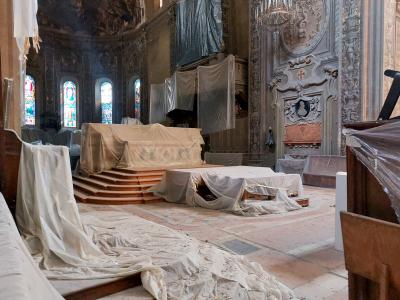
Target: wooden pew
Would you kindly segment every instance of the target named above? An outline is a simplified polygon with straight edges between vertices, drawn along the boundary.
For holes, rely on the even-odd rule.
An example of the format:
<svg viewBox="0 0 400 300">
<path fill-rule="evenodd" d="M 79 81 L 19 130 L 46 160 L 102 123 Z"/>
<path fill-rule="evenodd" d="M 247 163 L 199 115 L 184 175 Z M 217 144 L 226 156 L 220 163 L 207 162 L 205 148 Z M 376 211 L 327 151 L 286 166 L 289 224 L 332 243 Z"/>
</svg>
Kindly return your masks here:
<svg viewBox="0 0 400 300">
<path fill-rule="evenodd" d="M 344 247 L 346 268 L 361 277 L 373 282 L 374 290 L 368 290 L 367 299 L 378 299 L 382 300 L 399 299 L 400 283 L 400 225 L 351 213 L 341 212 L 341 218 Z M 356 299 L 366 299 L 364 298 L 353 298 Z"/>
<path fill-rule="evenodd" d="M 346 147 L 347 179 L 347 200 L 348 212 L 371 218 L 370 221 L 382 224 L 381 221 L 397 224 L 399 223 L 391 204 L 390 200 L 384 189 L 372 173 L 357 158 L 352 147 Z M 366 300 L 378 299 L 379 295 L 379 285 L 361 274 L 358 274 L 353 264 L 347 265 L 349 273 L 349 299 Z M 343 125 L 346 128 L 360 130 L 364 130 L 374 128 L 383 125 L 393 121 L 379 121 L 375 122 L 368 122 Z M 400 299 L 400 289 L 398 292 L 392 289 L 388 299 Z M 353 253 L 348 253 L 345 248 L 345 256 L 346 262 L 352 257 Z M 366 267 L 370 264 L 369 260 L 357 261 Z M 391 239 L 386 235 L 382 243 L 392 243 Z M 369 233 L 360 230 L 359 235 L 365 235 Z M 359 251 L 364 251 L 363 247 L 358 247 Z M 352 249 L 349 244 L 347 249 Z M 356 241 L 354 241 L 354 247 L 356 247 Z M 353 243 L 351 240 L 346 243 Z M 386 226 L 381 226 L 378 228 L 383 228 Z M 379 273 L 380 269 L 375 271 Z"/>
</svg>

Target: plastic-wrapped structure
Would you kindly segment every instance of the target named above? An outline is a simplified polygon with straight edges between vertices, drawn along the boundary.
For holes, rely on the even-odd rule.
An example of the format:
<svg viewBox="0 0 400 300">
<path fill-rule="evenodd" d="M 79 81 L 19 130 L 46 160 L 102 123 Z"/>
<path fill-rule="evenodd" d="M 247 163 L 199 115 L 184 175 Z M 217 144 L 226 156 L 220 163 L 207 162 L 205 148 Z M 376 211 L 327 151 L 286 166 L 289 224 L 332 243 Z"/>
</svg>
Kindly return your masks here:
<svg viewBox="0 0 400 300">
<path fill-rule="evenodd" d="M 221 0 L 186 0 L 177 2 L 176 9 L 176 42 L 175 46 L 177 59 L 176 64 L 181 66 L 195 61 L 199 59 L 221 51 L 223 38 L 222 15 Z"/>
<path fill-rule="evenodd" d="M 350 130 L 346 132 L 347 139 L 346 140 L 348 147 L 349 145 L 356 156 L 368 169 L 377 179 L 382 186 L 389 197 L 393 208 L 399 221 L 400 221 L 400 122 L 396 121 L 374 128 L 362 131 Z"/>
</svg>

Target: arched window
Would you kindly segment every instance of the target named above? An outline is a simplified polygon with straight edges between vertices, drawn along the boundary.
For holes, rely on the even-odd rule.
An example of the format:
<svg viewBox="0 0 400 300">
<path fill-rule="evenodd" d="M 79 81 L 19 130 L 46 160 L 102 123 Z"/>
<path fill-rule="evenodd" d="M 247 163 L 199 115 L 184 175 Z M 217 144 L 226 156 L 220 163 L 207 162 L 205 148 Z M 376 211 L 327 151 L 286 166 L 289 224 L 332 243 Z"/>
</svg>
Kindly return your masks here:
<svg viewBox="0 0 400 300">
<path fill-rule="evenodd" d="M 24 85 L 24 98 L 25 124 L 28 125 L 35 125 L 35 107 L 36 101 L 35 96 L 36 86 L 35 81 L 33 77 L 29 75 L 26 75 Z"/>
<path fill-rule="evenodd" d="M 100 89 L 101 106 L 102 116 L 102 123 L 105 124 L 112 124 L 112 97 L 113 99 L 112 92 L 112 83 L 108 81 L 106 81 L 101 84 Z"/>
<path fill-rule="evenodd" d="M 134 105 L 135 117 L 136 119 L 140 119 L 141 103 L 141 81 L 142 80 L 138 79 L 134 82 Z"/>
<path fill-rule="evenodd" d="M 71 81 L 65 81 L 63 85 L 63 121 L 64 127 L 69 128 L 76 128 L 77 126 L 77 88 L 75 83 Z"/>
</svg>

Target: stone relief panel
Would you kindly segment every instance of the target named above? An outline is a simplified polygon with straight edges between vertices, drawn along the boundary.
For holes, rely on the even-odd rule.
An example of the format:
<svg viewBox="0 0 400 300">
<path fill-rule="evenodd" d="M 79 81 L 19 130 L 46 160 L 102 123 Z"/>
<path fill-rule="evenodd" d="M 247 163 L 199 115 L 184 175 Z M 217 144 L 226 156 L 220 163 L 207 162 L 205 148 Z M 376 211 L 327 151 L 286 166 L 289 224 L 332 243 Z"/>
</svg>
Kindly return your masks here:
<svg viewBox="0 0 400 300">
<path fill-rule="evenodd" d="M 342 1 L 334 0 L 303 0 L 295 1 L 295 12 L 292 19 L 279 34 L 280 38 L 276 39 L 272 33 L 266 34 L 264 29 L 257 27 L 254 16 L 254 8 L 257 4 L 258 0 L 251 0 L 250 5 L 251 16 L 250 53 L 250 112 L 250 152 L 275 153 L 275 159 L 282 157 L 288 152 L 292 153 L 296 147 L 304 155 L 317 153 L 330 154 L 337 153 L 339 144 L 340 106 L 338 91 L 339 37 L 338 29 L 342 21 L 340 5 Z M 321 137 L 318 145 L 315 137 L 308 145 L 306 140 L 290 148 L 286 143 L 288 137 L 297 135 L 287 135 L 288 132 L 304 132 L 305 129 L 309 131 L 305 136 Z M 276 139 L 276 144 L 272 152 L 270 148 L 262 147 L 269 127 L 273 129 Z M 329 142 L 325 137 L 334 137 L 335 142 Z M 269 45 L 272 39 L 273 47 Z M 255 124 L 260 126 L 254 129 Z"/>
<path fill-rule="evenodd" d="M 329 142 L 332 136 L 337 136 L 337 124 L 336 120 L 327 118 L 328 114 L 334 114 L 334 110 L 339 109 L 329 104 L 335 98 L 337 87 L 331 85 L 337 79 L 337 68 L 326 66 L 320 71 L 321 60 L 313 56 L 305 56 L 288 62 L 287 68 L 281 73 L 274 76 L 273 81 L 269 85 L 273 92 L 275 99 L 276 121 L 277 135 L 277 153 L 281 157 L 288 153 L 295 154 L 294 148 L 303 148 L 311 146 L 324 154 L 336 153 L 338 149 L 332 146 Z M 326 111 L 329 106 L 330 111 Z"/>
<path fill-rule="evenodd" d="M 284 108 L 285 120 L 285 124 L 291 125 L 292 124 L 298 124 L 305 123 L 316 122 L 321 120 L 321 114 L 322 110 L 321 105 L 321 97 L 319 96 L 310 97 L 303 95 L 297 99 L 285 101 Z"/>
<path fill-rule="evenodd" d="M 293 17 L 283 32 L 282 37 L 282 44 L 289 53 L 303 53 L 312 50 L 320 41 L 326 30 L 328 24 L 330 11 L 330 1 L 312 0 L 300 0 L 294 2 L 295 10 Z"/>
<path fill-rule="evenodd" d="M 341 111 L 342 117 L 342 122 L 353 122 L 361 120 L 361 34 L 361 0 L 351 0 L 343 2 L 343 23 L 342 40 L 341 63 L 342 67 L 341 78 L 341 103 L 342 107 Z"/>
</svg>

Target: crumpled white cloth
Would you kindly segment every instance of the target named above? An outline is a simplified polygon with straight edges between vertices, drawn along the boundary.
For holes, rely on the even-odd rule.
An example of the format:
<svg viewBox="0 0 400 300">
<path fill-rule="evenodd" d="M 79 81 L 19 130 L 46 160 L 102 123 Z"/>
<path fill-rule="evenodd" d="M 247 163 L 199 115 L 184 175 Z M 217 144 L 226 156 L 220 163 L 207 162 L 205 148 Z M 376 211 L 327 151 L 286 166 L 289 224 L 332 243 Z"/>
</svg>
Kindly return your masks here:
<svg viewBox="0 0 400 300">
<path fill-rule="evenodd" d="M 113 239 L 99 239 L 93 240 L 82 223 L 74 197 L 68 148 L 63 146 L 46 146 L 23 143 L 21 153 L 18 186 L 16 217 L 21 234 L 31 252 L 48 278 L 57 279 L 94 279 L 118 277 L 141 273 L 143 286 L 157 299 L 166 299 L 166 290 L 162 270 L 152 264 L 151 258 L 143 253 L 139 256 L 134 248 L 123 248 Z"/>
<path fill-rule="evenodd" d="M 218 299 L 256 300 L 260 299 L 296 299 L 291 291 L 272 276 L 265 272 L 259 264 L 248 261 L 245 257 L 231 254 L 207 243 L 204 243 L 164 226 L 124 213 L 124 207 L 114 207 L 117 211 L 95 211 L 88 205 L 82 204 L 81 209 L 86 211 L 81 214 L 85 229 L 96 244 L 102 245 L 102 249 L 112 255 L 113 247 L 134 251 L 139 256 L 149 255 L 154 265 L 162 267 L 167 291 L 168 299 L 184 300 L 195 299 L 201 300 Z"/>
<path fill-rule="evenodd" d="M 282 300 L 295 299 L 293 292 L 264 271 L 260 265 L 250 262 L 242 256 L 233 255 L 208 244 L 203 243 L 165 227 L 128 214 L 124 212 L 107 211 L 97 212 L 92 210 L 79 214 L 73 195 L 72 179 L 69 164 L 68 148 L 60 146 L 36 146 L 24 143 L 22 147 L 18 185 L 17 210 L 17 218 L 20 230 L 33 255 L 37 258 L 43 271 L 49 278 L 60 279 L 95 279 L 121 276 L 141 272 L 142 286 L 157 299 L 200 299 L 246 299 L 260 299 Z M 123 211 L 125 207 L 118 207 Z"/>
<path fill-rule="evenodd" d="M 209 209 L 222 210 L 245 216 L 255 216 L 274 213 L 281 213 L 301 209 L 302 207 L 294 200 L 288 197 L 289 194 L 296 194 L 301 197 L 303 191 L 303 187 L 300 175 L 296 174 L 291 174 L 275 173 L 272 169 L 268 168 L 241 166 L 234 167 L 224 167 L 168 170 L 164 176 L 161 183 L 151 188 L 150 191 L 172 203 L 185 203 L 191 206 L 198 206 Z M 245 191 L 255 194 L 267 196 L 268 195 L 276 197 L 271 201 L 242 201 L 242 197 Z M 209 201 L 203 198 L 198 192 L 198 185 L 203 182 L 208 188 L 217 198 L 214 200 Z"/>
<path fill-rule="evenodd" d="M 37 20 L 38 3 L 37 0 L 13 0 L 13 6 L 14 28 L 14 36 L 16 39 L 18 47 L 20 51 L 20 59 L 22 60 L 28 53 L 30 46 L 29 38 L 31 37 L 33 40 L 33 45 L 37 52 L 39 49 L 39 32 Z"/>
<path fill-rule="evenodd" d="M 56 291 L 37 266 L 20 236 L 10 211 L 2 194 L 0 192 L 0 284 L 0 299 L 25 300 L 62 300 L 61 295 Z"/>
</svg>

